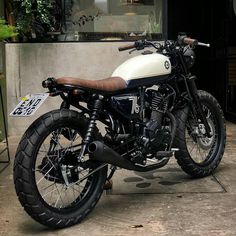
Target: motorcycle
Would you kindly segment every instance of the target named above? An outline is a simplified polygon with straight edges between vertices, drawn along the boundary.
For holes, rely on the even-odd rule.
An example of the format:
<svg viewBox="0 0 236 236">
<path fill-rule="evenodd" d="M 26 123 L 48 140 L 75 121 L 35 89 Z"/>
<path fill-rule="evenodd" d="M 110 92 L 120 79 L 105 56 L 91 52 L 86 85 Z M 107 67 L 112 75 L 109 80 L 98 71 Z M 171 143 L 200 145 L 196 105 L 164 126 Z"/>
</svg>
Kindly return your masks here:
<svg viewBox="0 0 236 236">
<path fill-rule="evenodd" d="M 197 78 L 189 72 L 195 61 L 194 50 L 196 46 L 211 46 L 187 37 L 185 33 L 180 33 L 176 41 L 167 40 L 163 43 L 142 40 L 120 47 L 118 51 L 155 49 L 143 51 L 141 55 L 132 57 L 119 66 L 110 77 L 102 80 L 85 80 L 65 77 L 56 79 L 51 77 L 42 82 L 42 86 L 47 89 L 49 97 L 60 96 L 63 100 L 60 109 L 51 111 L 43 115 L 33 122 L 22 137 L 17 150 L 14 167 L 14 183 L 19 200 L 27 213 L 35 220 L 44 225 L 55 228 L 62 228 L 76 224 L 86 217 L 95 206 L 103 192 L 105 182 L 111 179 L 117 169 L 122 168 L 133 171 L 144 172 L 155 170 L 166 165 L 172 156 L 176 158 L 179 165 L 189 175 L 196 178 L 204 177 L 213 173 L 223 157 L 226 139 L 226 131 L 224 115 L 220 106 L 216 99 L 207 92 L 197 89 L 195 82 Z M 27 114 L 33 114 L 32 109 L 42 102 L 39 98 L 32 100 L 25 98 L 21 105 L 12 113 L 19 116 L 28 100 Z M 104 125 L 105 133 L 101 133 L 98 121 Z"/>
</svg>

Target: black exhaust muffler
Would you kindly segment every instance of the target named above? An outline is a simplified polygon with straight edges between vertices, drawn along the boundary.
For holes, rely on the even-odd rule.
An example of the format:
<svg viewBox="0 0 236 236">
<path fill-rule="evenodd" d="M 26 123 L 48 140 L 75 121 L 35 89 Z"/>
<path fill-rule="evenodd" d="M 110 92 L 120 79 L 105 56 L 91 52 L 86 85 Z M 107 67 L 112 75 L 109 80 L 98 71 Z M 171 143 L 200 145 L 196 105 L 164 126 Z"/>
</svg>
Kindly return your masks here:
<svg viewBox="0 0 236 236">
<path fill-rule="evenodd" d="M 88 147 L 88 151 L 92 160 L 95 160 L 103 163 L 107 163 L 122 168 L 130 170 L 134 170 L 134 169 L 136 166 L 128 160 L 124 158 L 119 154 L 112 149 L 107 146 L 101 142 L 99 141 L 93 141 Z"/>
<path fill-rule="evenodd" d="M 95 160 L 103 163 L 107 163 L 115 166 L 129 170 L 131 170 L 141 172 L 145 172 L 160 168 L 167 164 L 167 163 L 169 159 L 163 160 L 162 162 L 148 166 L 138 166 L 123 157 L 118 153 L 101 142 L 99 141 L 93 141 L 88 147 L 88 151 L 92 160 Z"/>
</svg>

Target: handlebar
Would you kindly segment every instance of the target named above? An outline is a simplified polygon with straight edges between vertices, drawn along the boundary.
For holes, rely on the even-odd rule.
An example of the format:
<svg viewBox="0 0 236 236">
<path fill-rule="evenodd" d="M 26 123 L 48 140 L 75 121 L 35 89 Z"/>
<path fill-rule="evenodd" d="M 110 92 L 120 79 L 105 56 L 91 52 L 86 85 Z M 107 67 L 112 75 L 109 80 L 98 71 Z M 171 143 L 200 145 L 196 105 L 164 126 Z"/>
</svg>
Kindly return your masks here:
<svg viewBox="0 0 236 236">
<path fill-rule="evenodd" d="M 187 45 L 194 46 L 198 45 L 198 40 L 187 37 L 184 37 L 182 40 L 183 43 Z"/>
<path fill-rule="evenodd" d="M 201 46 L 210 47 L 210 44 L 207 44 L 199 42 L 197 39 L 193 39 L 189 37 L 185 36 L 179 36 L 178 39 L 180 46 L 181 44 L 186 45 L 193 46 L 193 47 L 197 46 Z"/>
<path fill-rule="evenodd" d="M 130 50 L 131 49 L 136 48 L 136 47 L 135 43 L 131 43 L 133 44 L 123 45 L 125 46 L 121 46 L 117 49 L 120 51 Z"/>
<path fill-rule="evenodd" d="M 198 46 L 201 46 L 210 47 L 210 44 L 209 44 L 198 42 Z"/>
<path fill-rule="evenodd" d="M 127 45 L 121 46 L 117 49 L 120 51 L 130 50 L 131 49 L 142 50 L 146 47 L 151 47 L 151 46 L 157 49 L 158 51 L 159 47 L 158 45 L 161 45 L 158 43 L 156 44 L 150 41 L 144 40 L 139 40 L 137 41 L 136 41 L 133 43 Z"/>
<path fill-rule="evenodd" d="M 201 46 L 210 47 L 210 44 L 207 44 L 199 42 L 197 39 L 193 39 L 189 37 L 186 36 L 186 34 L 181 34 L 178 36 L 178 40 L 175 42 L 169 41 L 165 41 L 165 43 L 163 47 L 160 43 L 154 43 L 150 41 L 144 40 L 139 40 L 134 42 L 127 45 L 121 46 L 117 49 L 120 51 L 123 51 L 132 49 L 141 50 L 145 48 L 146 47 L 153 47 L 159 51 L 166 47 L 168 47 L 172 44 L 175 48 L 178 44 L 178 46 L 181 46 L 181 48 L 187 45 L 188 45 L 194 48 L 196 45 Z M 170 43 L 171 42 L 173 43 Z"/>
</svg>

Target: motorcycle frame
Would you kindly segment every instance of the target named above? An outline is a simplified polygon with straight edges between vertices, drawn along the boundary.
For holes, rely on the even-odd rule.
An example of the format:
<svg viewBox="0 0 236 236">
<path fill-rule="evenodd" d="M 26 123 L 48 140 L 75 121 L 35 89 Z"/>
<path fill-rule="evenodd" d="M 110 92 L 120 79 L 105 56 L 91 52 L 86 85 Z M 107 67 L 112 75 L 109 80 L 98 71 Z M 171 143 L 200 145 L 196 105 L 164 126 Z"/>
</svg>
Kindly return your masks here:
<svg viewBox="0 0 236 236">
<path fill-rule="evenodd" d="M 91 136 L 92 130 L 96 125 L 96 120 L 98 120 L 108 127 L 112 132 L 117 133 L 117 130 L 123 129 L 124 133 L 128 133 L 127 127 L 124 126 L 125 118 L 120 114 L 114 114 L 108 102 L 111 96 L 134 92 L 138 91 L 141 102 L 140 116 L 140 120 L 144 120 L 144 103 L 146 86 L 141 86 L 111 93 L 106 93 L 89 89 L 80 88 L 68 85 L 49 88 L 50 96 L 55 96 L 60 95 L 63 100 L 61 105 L 61 109 L 68 109 L 72 106 L 80 110 L 81 114 L 85 116 L 86 114 L 90 117 L 89 120 L 88 136 Z M 192 75 L 183 54 L 182 50 L 175 50 L 172 54 L 173 58 L 178 59 L 178 68 L 181 68 L 181 75 L 174 71 L 168 76 L 164 82 L 162 80 L 161 84 L 168 84 L 173 86 L 179 92 L 179 82 L 184 81 L 185 92 L 179 94 L 178 92 L 175 95 L 175 99 L 181 101 L 182 107 L 190 106 L 194 116 L 201 120 L 205 127 L 207 136 L 211 137 L 209 124 L 208 123 L 199 100 L 197 87 L 195 81 L 197 77 Z M 91 138 L 86 137 L 84 143 L 85 144 L 81 151 L 82 157 Z M 80 104 L 81 101 L 87 103 L 87 108 Z M 177 109 L 181 109 L 176 105 L 171 111 Z M 133 120 L 132 119 L 128 121 L 132 124 Z M 113 118 L 117 115 L 117 119 Z"/>
</svg>

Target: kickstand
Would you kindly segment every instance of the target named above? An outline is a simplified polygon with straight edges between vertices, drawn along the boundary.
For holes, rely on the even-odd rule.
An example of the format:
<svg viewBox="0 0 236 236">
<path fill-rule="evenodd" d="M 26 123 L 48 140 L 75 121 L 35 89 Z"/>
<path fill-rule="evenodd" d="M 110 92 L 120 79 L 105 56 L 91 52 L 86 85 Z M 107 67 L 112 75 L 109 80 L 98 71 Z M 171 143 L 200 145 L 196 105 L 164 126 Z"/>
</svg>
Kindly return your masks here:
<svg viewBox="0 0 236 236">
<path fill-rule="evenodd" d="M 105 182 L 103 189 L 106 190 L 111 190 L 113 185 L 113 181 L 111 180 L 106 180 L 106 184 Z"/>
<path fill-rule="evenodd" d="M 111 171 L 107 178 L 107 182 L 108 181 L 112 178 L 114 174 L 117 169 L 117 167 L 116 166 L 112 166 L 110 167 Z"/>
</svg>

